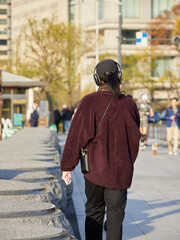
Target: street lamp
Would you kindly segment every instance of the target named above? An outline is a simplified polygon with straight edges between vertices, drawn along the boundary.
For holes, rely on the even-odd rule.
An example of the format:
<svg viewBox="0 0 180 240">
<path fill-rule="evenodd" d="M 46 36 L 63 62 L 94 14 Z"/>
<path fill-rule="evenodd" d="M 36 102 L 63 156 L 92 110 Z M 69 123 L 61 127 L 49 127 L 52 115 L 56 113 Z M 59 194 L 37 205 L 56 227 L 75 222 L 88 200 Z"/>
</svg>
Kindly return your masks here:
<svg viewBox="0 0 180 240">
<path fill-rule="evenodd" d="M 0 68 L 0 140 L 2 140 L 2 121 L 1 123 L 2 119 L 2 71 Z"/>
<path fill-rule="evenodd" d="M 96 13 L 96 65 L 99 61 L 99 0 L 96 0 L 96 9 L 95 7 L 96 11 L 95 9 Z"/>
<path fill-rule="evenodd" d="M 121 57 L 122 59 L 121 52 L 122 37 L 122 15 L 121 8 L 122 4 L 121 0 L 119 0 L 118 6 L 119 4 L 119 10 L 118 15 L 119 13 L 119 29 L 118 44 L 118 62 L 121 66 Z"/>
</svg>

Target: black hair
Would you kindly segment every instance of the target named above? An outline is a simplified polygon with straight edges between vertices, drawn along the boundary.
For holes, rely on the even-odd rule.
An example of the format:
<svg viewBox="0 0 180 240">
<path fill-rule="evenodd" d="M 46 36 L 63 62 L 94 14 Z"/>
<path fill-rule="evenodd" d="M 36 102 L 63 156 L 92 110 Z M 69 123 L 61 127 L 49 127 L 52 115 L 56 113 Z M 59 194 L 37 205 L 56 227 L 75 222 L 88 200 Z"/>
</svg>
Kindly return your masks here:
<svg viewBox="0 0 180 240">
<path fill-rule="evenodd" d="M 178 102 L 178 98 L 176 97 L 174 97 L 169 100 L 173 100 L 176 99 L 177 103 Z"/>
<path fill-rule="evenodd" d="M 110 73 L 107 77 L 107 85 L 111 93 L 116 97 L 120 96 L 121 94 L 121 92 L 119 86 L 121 83 L 121 79 L 118 79 L 117 75 L 118 71 L 114 73 Z"/>
</svg>

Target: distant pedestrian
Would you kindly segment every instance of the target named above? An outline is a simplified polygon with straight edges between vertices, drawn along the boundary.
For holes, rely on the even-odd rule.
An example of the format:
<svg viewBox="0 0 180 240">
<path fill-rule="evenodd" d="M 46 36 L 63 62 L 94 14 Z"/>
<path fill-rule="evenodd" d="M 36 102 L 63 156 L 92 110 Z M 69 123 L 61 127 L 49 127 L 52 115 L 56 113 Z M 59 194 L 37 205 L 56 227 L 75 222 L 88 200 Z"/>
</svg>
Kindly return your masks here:
<svg viewBox="0 0 180 240">
<path fill-rule="evenodd" d="M 79 164 L 79 154 L 82 148 L 87 148 L 89 160 L 89 171 L 84 174 L 85 180 L 85 190 L 87 201 L 85 205 L 86 209 L 86 213 L 85 230 L 86 240 L 102 240 L 103 222 L 106 207 L 107 221 L 107 240 L 122 240 L 122 224 L 124 217 L 127 198 L 127 190 L 131 185 L 133 173 L 133 166 L 137 156 L 139 147 L 139 139 L 140 135 L 139 128 L 140 123 L 139 114 L 135 102 L 130 98 L 124 95 L 121 91 L 121 87 L 122 73 L 120 65 L 116 62 L 110 59 L 105 59 L 98 63 L 94 71 L 94 78 L 96 83 L 99 87 L 98 91 L 87 95 L 81 100 L 73 119 L 71 125 L 66 142 L 61 162 L 61 169 L 63 172 L 62 179 L 69 185 L 72 181 L 71 171 Z"/>
<path fill-rule="evenodd" d="M 166 118 L 167 134 L 167 138 L 169 151 L 169 155 L 172 155 L 174 152 L 174 155 L 178 155 L 179 136 L 180 124 L 180 108 L 178 105 L 178 98 L 176 97 L 172 97 L 171 100 L 171 106 L 167 109 Z M 174 136 L 174 148 L 172 145 L 172 140 Z"/>
<path fill-rule="evenodd" d="M 152 117 L 153 115 L 154 117 L 154 113 L 151 105 L 149 101 L 148 103 L 148 95 L 146 94 L 142 94 L 141 99 L 139 104 L 138 102 L 138 108 L 140 116 L 140 124 L 141 140 L 140 149 L 145 149 L 146 145 L 147 147 L 148 131 L 148 116 Z"/>
<path fill-rule="evenodd" d="M 35 100 L 33 106 L 29 108 L 26 115 L 27 121 L 29 121 L 31 126 L 32 127 L 36 127 L 38 126 L 39 112 L 39 101 Z"/>
<path fill-rule="evenodd" d="M 70 126 L 73 113 L 67 105 L 63 105 L 62 113 L 63 127 L 63 132 L 66 132 L 66 134 L 69 130 Z"/>
<path fill-rule="evenodd" d="M 54 109 L 54 122 L 56 126 L 57 132 L 59 132 L 59 124 L 62 119 L 62 117 L 59 110 L 58 111 L 57 106 L 55 106 Z"/>
</svg>

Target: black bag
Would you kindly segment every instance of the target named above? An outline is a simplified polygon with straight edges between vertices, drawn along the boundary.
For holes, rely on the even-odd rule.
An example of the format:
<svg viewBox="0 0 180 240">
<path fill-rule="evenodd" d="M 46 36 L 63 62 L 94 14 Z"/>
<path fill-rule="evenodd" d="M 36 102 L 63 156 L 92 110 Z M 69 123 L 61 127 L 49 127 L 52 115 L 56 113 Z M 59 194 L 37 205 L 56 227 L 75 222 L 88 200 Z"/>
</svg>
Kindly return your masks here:
<svg viewBox="0 0 180 240">
<path fill-rule="evenodd" d="M 81 169 L 82 173 L 85 174 L 90 172 L 89 165 L 89 161 L 88 156 L 89 150 L 86 148 L 87 146 L 85 148 L 81 149 L 80 153 Z M 115 97 L 113 97 L 110 102 L 104 113 L 100 122 L 96 130 L 96 135 L 98 131 L 103 119 L 104 119 L 105 115 L 107 112 L 114 98 Z M 89 147 L 90 149 L 90 144 L 91 146 L 93 140 L 91 140 L 91 142 L 89 143 Z"/>
<path fill-rule="evenodd" d="M 90 172 L 89 168 L 88 155 L 88 149 L 82 149 L 80 153 L 81 166 L 81 170 L 83 174 L 89 173 Z"/>
</svg>

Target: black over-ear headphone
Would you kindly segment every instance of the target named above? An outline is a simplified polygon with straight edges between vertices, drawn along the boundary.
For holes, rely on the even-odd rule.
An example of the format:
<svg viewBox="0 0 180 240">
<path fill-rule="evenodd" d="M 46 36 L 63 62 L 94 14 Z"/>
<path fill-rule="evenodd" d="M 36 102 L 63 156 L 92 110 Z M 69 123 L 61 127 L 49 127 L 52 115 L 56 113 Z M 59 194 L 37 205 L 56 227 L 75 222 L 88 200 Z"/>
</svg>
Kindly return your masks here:
<svg viewBox="0 0 180 240">
<path fill-rule="evenodd" d="M 117 67 L 117 69 L 115 71 L 111 72 L 105 72 L 104 75 L 104 79 L 100 79 L 100 78 L 97 72 L 97 68 L 99 65 L 100 64 L 105 61 L 108 61 L 108 59 L 107 59 L 100 61 L 96 66 L 94 70 L 94 74 L 93 75 L 96 85 L 99 86 L 101 85 L 102 81 L 107 82 L 108 78 L 109 75 L 114 74 L 117 70 L 117 76 L 116 76 L 118 80 L 119 85 L 120 84 L 122 80 L 122 73 L 120 64 L 114 61 Z"/>
</svg>

